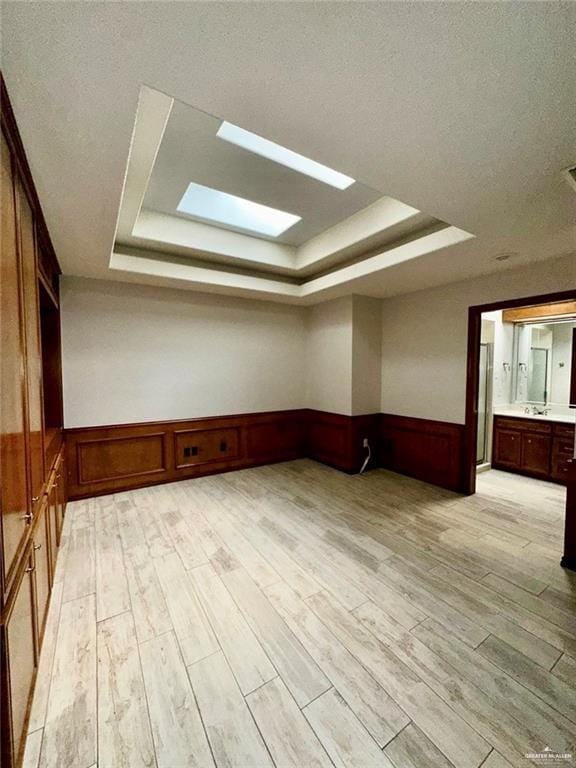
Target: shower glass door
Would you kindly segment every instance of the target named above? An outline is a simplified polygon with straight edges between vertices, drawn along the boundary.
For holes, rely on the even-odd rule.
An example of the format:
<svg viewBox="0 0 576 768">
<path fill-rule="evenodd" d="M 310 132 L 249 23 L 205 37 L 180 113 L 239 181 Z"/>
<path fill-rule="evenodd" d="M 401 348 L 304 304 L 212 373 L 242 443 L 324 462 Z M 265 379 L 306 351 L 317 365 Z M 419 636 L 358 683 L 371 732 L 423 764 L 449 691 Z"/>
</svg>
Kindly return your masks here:
<svg viewBox="0 0 576 768">
<path fill-rule="evenodd" d="M 478 422 L 476 463 L 481 464 L 487 462 L 488 427 L 489 407 L 488 395 L 489 379 L 489 365 L 490 361 L 489 352 L 489 345 L 486 343 L 481 343 L 480 348 L 479 383 L 478 398 L 478 409 L 477 416 Z"/>
</svg>

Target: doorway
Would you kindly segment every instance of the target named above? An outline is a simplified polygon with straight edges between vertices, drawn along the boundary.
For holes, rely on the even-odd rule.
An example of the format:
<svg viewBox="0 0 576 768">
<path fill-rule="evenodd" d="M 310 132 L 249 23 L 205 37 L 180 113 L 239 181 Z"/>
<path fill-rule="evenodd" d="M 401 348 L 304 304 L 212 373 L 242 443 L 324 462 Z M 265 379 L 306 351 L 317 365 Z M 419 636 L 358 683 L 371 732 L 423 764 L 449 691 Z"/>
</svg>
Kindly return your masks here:
<svg viewBox="0 0 576 768">
<path fill-rule="evenodd" d="M 574 427 L 576 400 L 576 292 L 572 291 L 469 307 L 466 415 L 464 438 L 464 468 L 463 489 L 468 495 L 476 492 L 477 469 L 494 466 L 503 471 L 564 484 L 568 486 L 566 528 L 576 525 L 576 487 L 576 471 Z M 513 344 L 502 356 L 486 337 L 483 319 L 499 312 L 514 333 L 507 333 Z M 564 555 L 563 564 L 576 569 L 576 541 L 572 541 L 571 556 Z M 554 345 L 564 339 L 561 356 Z M 558 410 L 563 410 L 565 419 L 558 419 Z M 559 406 L 560 391 L 563 399 Z"/>
</svg>

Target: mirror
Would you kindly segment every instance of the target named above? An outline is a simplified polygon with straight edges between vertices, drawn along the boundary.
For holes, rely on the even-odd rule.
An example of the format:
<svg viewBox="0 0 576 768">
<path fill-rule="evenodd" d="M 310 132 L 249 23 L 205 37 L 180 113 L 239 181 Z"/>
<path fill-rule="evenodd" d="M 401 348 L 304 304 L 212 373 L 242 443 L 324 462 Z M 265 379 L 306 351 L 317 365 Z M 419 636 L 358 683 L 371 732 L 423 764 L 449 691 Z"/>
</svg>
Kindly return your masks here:
<svg viewBox="0 0 576 768">
<path fill-rule="evenodd" d="M 515 402 L 543 405 L 551 404 L 568 405 L 569 399 L 571 350 L 572 342 L 572 332 L 576 325 L 576 319 L 565 320 L 543 323 L 533 323 L 515 324 L 514 329 L 514 358 L 513 362 Z"/>
</svg>

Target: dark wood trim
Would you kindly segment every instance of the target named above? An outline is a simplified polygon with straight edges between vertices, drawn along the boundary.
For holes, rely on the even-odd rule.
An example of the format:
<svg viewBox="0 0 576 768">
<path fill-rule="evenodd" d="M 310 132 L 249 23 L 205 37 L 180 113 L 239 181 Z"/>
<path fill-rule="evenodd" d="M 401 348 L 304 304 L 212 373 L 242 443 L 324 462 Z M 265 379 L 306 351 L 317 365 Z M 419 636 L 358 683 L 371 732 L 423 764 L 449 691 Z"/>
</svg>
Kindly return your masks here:
<svg viewBox="0 0 576 768">
<path fill-rule="evenodd" d="M 576 296 L 576 288 L 568 291 L 525 297 L 469 307 L 468 324 L 466 401 L 465 413 L 464 458 L 462 470 L 463 474 L 461 491 L 469 495 L 475 493 L 476 487 L 476 452 L 477 430 L 477 413 L 481 320 L 482 313 L 496 310 L 574 300 Z"/>
<path fill-rule="evenodd" d="M 66 430 L 66 448 L 68 463 L 67 484 L 69 499 L 77 499 L 106 494 L 193 477 L 303 457 L 305 453 L 307 410 L 298 410 L 236 415 L 185 420 L 77 428 Z M 182 438 L 187 436 L 191 445 L 198 446 L 198 451 L 184 460 L 184 453 L 180 453 Z M 151 439 L 149 446 L 144 442 Z"/>
<path fill-rule="evenodd" d="M 381 414 L 379 420 L 379 465 L 386 468 L 456 492 L 461 492 L 463 483 L 462 452 L 464 433 L 464 426 L 460 424 L 385 414 Z"/>
<path fill-rule="evenodd" d="M 66 431 L 69 498 L 76 499 L 116 492 L 193 477 L 293 459 L 308 457 L 348 473 L 358 473 L 367 455 L 363 440 L 367 440 L 372 453 L 371 467 L 382 466 L 451 490 L 461 491 L 463 425 L 381 414 L 350 416 L 308 409 L 213 417 L 190 420 L 75 428 Z M 142 438 L 157 438 L 149 452 Z M 187 455 L 183 452 L 184 443 L 199 449 Z M 88 469 L 82 462 L 90 462 Z"/>
<path fill-rule="evenodd" d="M 307 426 L 306 455 L 311 458 L 349 473 L 355 473 L 359 471 L 368 451 L 363 446 L 363 440 L 368 439 L 374 458 L 377 453 L 377 436 L 378 414 L 351 416 L 309 409 L 308 411 Z"/>
</svg>

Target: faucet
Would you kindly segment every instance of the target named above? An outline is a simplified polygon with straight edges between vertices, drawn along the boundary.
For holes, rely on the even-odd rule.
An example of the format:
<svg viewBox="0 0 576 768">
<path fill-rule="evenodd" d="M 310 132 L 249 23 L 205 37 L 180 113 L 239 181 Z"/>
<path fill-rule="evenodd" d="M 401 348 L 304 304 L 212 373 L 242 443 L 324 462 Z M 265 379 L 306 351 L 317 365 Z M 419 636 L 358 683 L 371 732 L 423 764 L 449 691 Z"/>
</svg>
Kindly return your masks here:
<svg viewBox="0 0 576 768">
<path fill-rule="evenodd" d="M 533 405 L 532 410 L 532 414 L 535 415 L 544 415 L 544 416 L 548 415 L 549 410 L 545 407 L 541 409 L 539 408 L 535 405 Z"/>
</svg>

